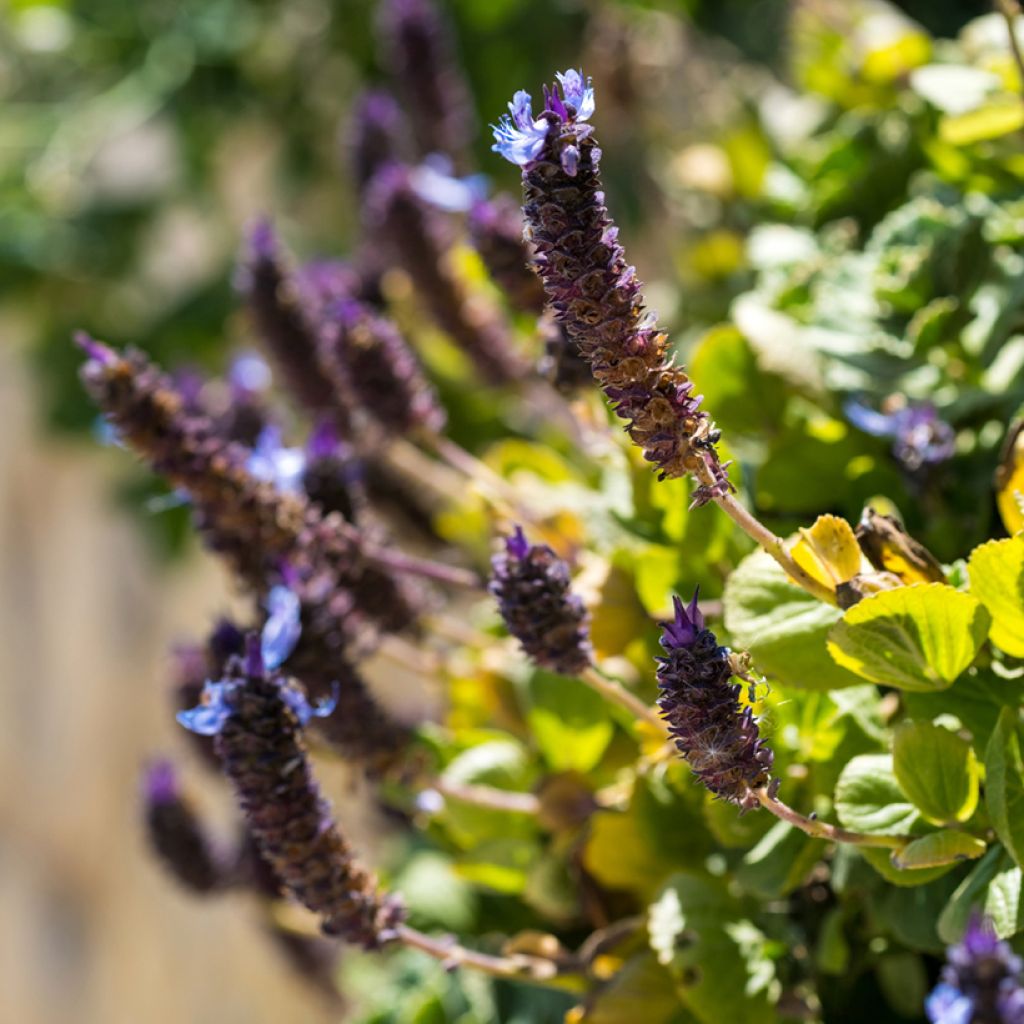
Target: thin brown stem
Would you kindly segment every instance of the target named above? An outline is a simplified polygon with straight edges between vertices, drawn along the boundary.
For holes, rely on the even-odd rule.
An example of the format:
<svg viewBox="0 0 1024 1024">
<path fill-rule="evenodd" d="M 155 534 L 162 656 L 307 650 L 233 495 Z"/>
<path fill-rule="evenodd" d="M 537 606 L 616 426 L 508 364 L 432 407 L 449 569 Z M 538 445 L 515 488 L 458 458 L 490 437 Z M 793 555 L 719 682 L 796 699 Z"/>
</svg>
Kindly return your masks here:
<svg viewBox="0 0 1024 1024">
<path fill-rule="evenodd" d="M 431 782 L 431 787 L 443 796 L 486 808 L 511 813 L 536 816 L 540 809 L 540 800 L 532 793 L 503 790 L 491 786 L 453 782 L 440 777 Z"/>
<path fill-rule="evenodd" d="M 901 849 L 910 841 L 907 836 L 876 835 L 854 832 L 804 816 L 769 793 L 767 789 L 762 787 L 752 791 L 761 806 L 780 819 L 801 830 L 809 836 L 835 842 L 866 847 Z"/>
<path fill-rule="evenodd" d="M 434 938 L 406 925 L 400 925 L 398 929 L 398 940 L 407 946 L 421 951 L 440 961 L 447 967 L 468 967 L 494 977 L 543 984 L 551 982 L 561 974 L 574 972 L 565 972 L 553 961 L 538 957 L 517 954 L 501 957 L 480 953 L 460 945 L 452 938 Z"/>
<path fill-rule="evenodd" d="M 715 502 L 727 515 L 783 568 L 792 580 L 817 599 L 832 605 L 837 603 L 835 593 L 826 586 L 814 578 L 795 562 L 787 549 L 783 540 L 771 531 L 730 494 L 715 497 Z"/>
<path fill-rule="evenodd" d="M 1021 4 L 1015 0 L 995 0 L 995 6 L 1004 19 L 1008 32 L 1009 46 L 1020 77 L 1020 89 L 1024 95 L 1024 56 L 1016 32 L 1015 21 L 1021 14 Z"/>
<path fill-rule="evenodd" d="M 635 718 L 645 722 L 663 734 L 667 735 L 668 727 L 655 708 L 649 706 L 629 691 L 619 682 L 606 676 L 594 665 L 582 671 L 579 678 L 606 699 L 618 704 L 629 712 Z"/>
</svg>

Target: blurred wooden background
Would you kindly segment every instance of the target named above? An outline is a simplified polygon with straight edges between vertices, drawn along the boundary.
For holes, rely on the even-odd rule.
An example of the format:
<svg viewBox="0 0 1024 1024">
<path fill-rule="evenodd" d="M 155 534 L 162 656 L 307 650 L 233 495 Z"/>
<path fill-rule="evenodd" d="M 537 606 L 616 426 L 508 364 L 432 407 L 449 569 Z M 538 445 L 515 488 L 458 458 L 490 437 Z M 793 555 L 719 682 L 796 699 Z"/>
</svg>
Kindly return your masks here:
<svg viewBox="0 0 1024 1024">
<path fill-rule="evenodd" d="M 340 1017 L 289 972 L 256 926 L 255 908 L 238 896 L 200 901 L 176 889 L 149 856 L 139 822 L 138 772 L 153 753 L 188 753 L 166 703 L 169 642 L 195 635 L 228 602 L 228 586 L 212 561 L 197 556 L 184 566 L 154 566 L 134 525 L 113 507 L 108 490 L 121 453 L 39 439 L 29 379 L 15 346 L 0 347 L 0 542 L 3 554 L 0 615 L 0 1019 L 25 1024 L 274 1024 L 325 1024 Z M 345 813 L 364 835 L 371 813 L 359 804 Z M 203 782 L 194 766 L 189 780 Z"/>
</svg>

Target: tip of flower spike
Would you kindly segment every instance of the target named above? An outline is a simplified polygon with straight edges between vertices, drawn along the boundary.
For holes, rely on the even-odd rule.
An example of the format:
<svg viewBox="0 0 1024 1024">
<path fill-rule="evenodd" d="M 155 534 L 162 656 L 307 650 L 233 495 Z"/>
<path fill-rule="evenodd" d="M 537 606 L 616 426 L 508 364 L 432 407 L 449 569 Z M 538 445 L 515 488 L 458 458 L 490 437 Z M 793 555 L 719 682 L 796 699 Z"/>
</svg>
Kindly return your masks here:
<svg viewBox="0 0 1024 1024">
<path fill-rule="evenodd" d="M 698 586 L 689 605 L 685 605 L 680 597 L 673 595 L 673 601 L 675 616 L 674 621 L 663 624 L 663 646 L 670 647 L 684 647 L 692 644 L 705 625 L 704 617 L 698 607 L 699 591 Z"/>
<path fill-rule="evenodd" d="M 247 249 L 249 257 L 252 261 L 268 261 L 276 259 L 279 247 L 276 232 L 269 217 L 261 217 L 251 224 L 247 232 Z"/>
<path fill-rule="evenodd" d="M 236 624 L 226 617 L 221 617 L 216 623 L 208 639 L 207 644 L 214 658 L 219 662 L 225 661 L 228 657 L 241 655 L 244 647 L 244 635 L 242 631 Z"/>
<path fill-rule="evenodd" d="M 175 802 L 180 796 L 180 785 L 176 768 L 173 762 L 168 759 L 162 758 L 153 761 L 145 767 L 143 778 L 142 788 L 144 801 L 148 804 L 165 804 Z"/>
<path fill-rule="evenodd" d="M 263 678 L 265 674 L 265 666 L 262 647 L 262 636 L 254 632 L 246 633 L 244 648 L 244 670 L 246 675 L 251 678 Z"/>
<path fill-rule="evenodd" d="M 73 336 L 74 344 L 84 352 L 88 358 L 105 366 L 115 365 L 118 359 L 117 353 L 110 347 L 98 341 L 84 331 L 76 331 Z"/>
<path fill-rule="evenodd" d="M 521 559 L 525 558 L 529 551 L 530 547 L 522 527 L 520 525 L 516 525 L 511 535 L 506 538 L 506 550 L 509 556 L 516 559 Z"/>
<path fill-rule="evenodd" d="M 276 585 L 270 591 L 267 601 L 268 617 L 261 632 L 260 649 L 263 664 L 268 671 L 272 671 L 280 667 L 292 653 L 301 635 L 301 604 L 298 596 L 288 586 Z"/>
</svg>

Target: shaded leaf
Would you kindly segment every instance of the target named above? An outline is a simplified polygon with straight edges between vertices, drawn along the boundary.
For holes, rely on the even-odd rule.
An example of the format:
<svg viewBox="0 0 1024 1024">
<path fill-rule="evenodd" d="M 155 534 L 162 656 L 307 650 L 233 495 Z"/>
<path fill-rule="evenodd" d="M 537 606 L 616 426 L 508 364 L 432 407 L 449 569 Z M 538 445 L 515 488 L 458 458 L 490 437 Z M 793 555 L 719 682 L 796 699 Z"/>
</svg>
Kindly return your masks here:
<svg viewBox="0 0 1024 1024">
<path fill-rule="evenodd" d="M 989 918 L 997 935 L 1001 938 L 1008 938 L 1018 933 L 1024 926 L 1024 901 L 1022 897 L 1022 873 L 1004 848 L 994 845 L 955 891 L 939 917 L 938 932 L 943 942 L 949 944 L 961 940 L 973 909 L 978 910 Z"/>
<path fill-rule="evenodd" d="M 971 817 L 977 805 L 979 794 L 979 768 L 973 748 L 966 740 L 947 729 L 929 722 L 909 720 L 900 724 L 895 733 L 893 745 L 894 771 L 900 787 L 927 819 L 937 823 L 963 822 Z"/>
<path fill-rule="evenodd" d="M 985 760 L 986 776 L 985 796 L 987 809 L 997 834 L 1009 853 L 1019 865 L 1024 864 L 1024 761 L 1022 755 L 1020 713 L 1014 708 L 1006 708 L 1001 713 L 986 750 Z"/>
<path fill-rule="evenodd" d="M 548 765 L 554 770 L 587 772 L 599 762 L 614 732 L 614 725 L 606 702 L 595 692 L 581 681 L 538 670 L 531 676 L 529 684 L 530 709 L 527 716 L 534 737 Z"/>
<path fill-rule="evenodd" d="M 856 757 L 847 764 L 840 775 L 835 792 L 835 809 L 840 822 L 849 829 L 870 834 L 910 835 L 920 819 L 919 812 L 902 791 L 894 773 L 892 756 L 884 754 L 869 754 Z"/>
</svg>

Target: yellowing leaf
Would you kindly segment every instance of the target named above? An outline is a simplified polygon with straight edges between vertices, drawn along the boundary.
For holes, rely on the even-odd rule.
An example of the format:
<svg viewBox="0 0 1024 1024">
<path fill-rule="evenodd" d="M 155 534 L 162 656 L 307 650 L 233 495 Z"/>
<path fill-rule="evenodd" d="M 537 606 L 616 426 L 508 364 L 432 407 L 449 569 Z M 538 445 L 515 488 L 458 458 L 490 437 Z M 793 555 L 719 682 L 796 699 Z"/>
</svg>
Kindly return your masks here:
<svg viewBox="0 0 1024 1024">
<path fill-rule="evenodd" d="M 819 517 L 810 529 L 800 529 L 800 539 L 794 546 L 791 553 L 796 563 L 818 581 L 834 591 L 837 585 L 848 581 L 861 570 L 862 554 L 852 527 L 842 518 L 832 515 L 824 515 Z"/>
<path fill-rule="evenodd" d="M 995 480 L 997 505 L 1005 527 L 1011 535 L 1024 530 L 1024 420 L 1020 420 L 1010 431 L 1005 442 Z"/>
<path fill-rule="evenodd" d="M 978 858 L 984 854 L 987 848 L 986 843 L 982 840 L 964 833 L 950 830 L 942 830 L 924 836 L 911 842 L 900 850 L 893 853 L 891 859 L 894 866 L 901 870 L 931 868 Z"/>
<path fill-rule="evenodd" d="M 943 117 L 939 124 L 939 138 L 949 144 L 961 146 L 1006 135 L 1024 126 L 1024 108 L 1017 94 L 1005 94 L 993 98 L 984 105 L 966 113 Z"/>
<path fill-rule="evenodd" d="M 1015 657 L 1024 657 L 1024 535 L 985 543 L 972 552 L 968 565 L 971 593 L 985 605 L 992 617 L 990 639 L 1002 650 Z"/>
<path fill-rule="evenodd" d="M 935 582 L 945 582 L 945 576 L 939 563 L 927 549 L 907 533 L 898 520 L 869 506 L 865 509 L 856 531 L 856 538 L 865 555 L 875 569 L 896 574 L 905 584 Z"/>
</svg>

